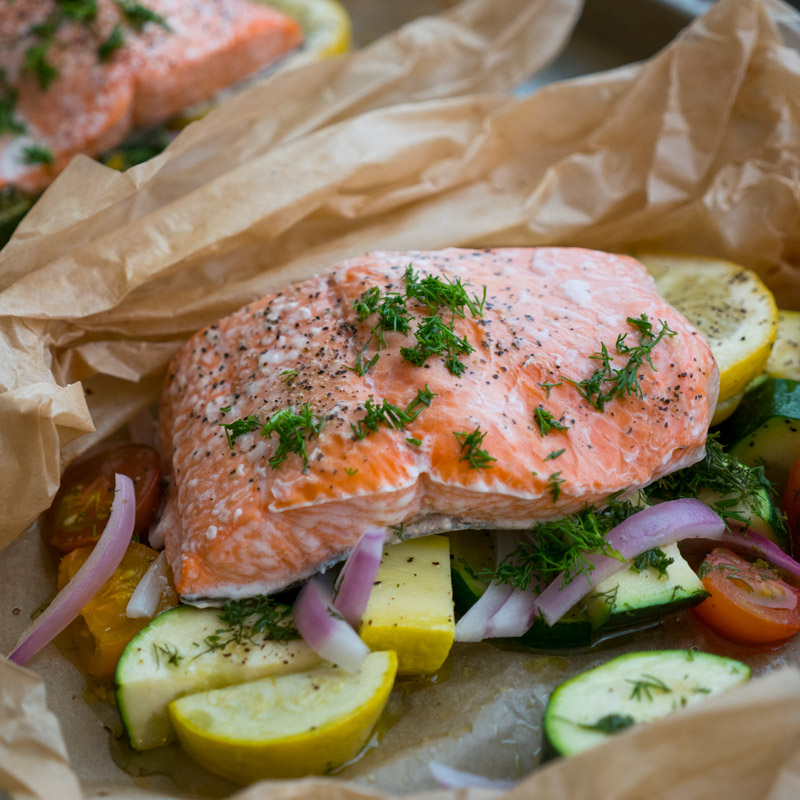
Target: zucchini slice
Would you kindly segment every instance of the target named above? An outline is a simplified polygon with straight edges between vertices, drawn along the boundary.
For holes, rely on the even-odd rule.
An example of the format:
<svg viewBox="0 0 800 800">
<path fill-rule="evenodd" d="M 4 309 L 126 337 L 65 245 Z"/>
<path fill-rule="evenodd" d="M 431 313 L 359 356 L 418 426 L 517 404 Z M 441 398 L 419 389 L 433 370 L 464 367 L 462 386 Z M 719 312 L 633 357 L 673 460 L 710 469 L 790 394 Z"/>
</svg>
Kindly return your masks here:
<svg viewBox="0 0 800 800">
<path fill-rule="evenodd" d="M 685 650 L 668 650 L 625 654 L 576 676 L 557 687 L 546 708 L 544 723 L 546 746 L 550 751 L 563 756 L 575 754 L 601 743 L 613 734 L 633 725 L 654 720 L 749 680 L 750 668 L 742 662 L 708 653 Z"/>
<path fill-rule="evenodd" d="M 785 379 L 768 379 L 756 388 L 746 394 L 738 409 L 720 428 L 720 435 L 723 442 L 729 445 L 729 452 L 749 466 L 763 466 L 766 477 L 781 491 L 787 482 L 790 469 L 800 452 L 800 381 Z"/>
</svg>

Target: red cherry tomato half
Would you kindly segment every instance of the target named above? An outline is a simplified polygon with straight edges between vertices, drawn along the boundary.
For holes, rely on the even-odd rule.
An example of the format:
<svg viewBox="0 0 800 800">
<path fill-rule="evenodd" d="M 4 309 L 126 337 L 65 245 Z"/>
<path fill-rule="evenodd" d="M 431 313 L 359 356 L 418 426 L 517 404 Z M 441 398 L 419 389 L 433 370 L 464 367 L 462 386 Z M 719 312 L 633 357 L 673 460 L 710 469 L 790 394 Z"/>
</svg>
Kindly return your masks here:
<svg viewBox="0 0 800 800">
<path fill-rule="evenodd" d="M 770 568 L 748 562 L 724 548 L 716 548 L 705 558 L 700 573 L 704 586 L 711 596 L 694 609 L 694 614 L 713 630 L 731 640 L 747 644 L 772 644 L 784 641 L 800 631 L 800 591 L 778 578 L 776 572 Z"/>
<path fill-rule="evenodd" d="M 135 537 L 146 533 L 156 514 L 161 500 L 161 472 L 159 454 L 152 448 L 137 444 L 125 444 L 98 454 L 82 462 L 70 465 L 64 473 L 59 490 L 45 517 L 44 536 L 48 543 L 65 553 L 95 543 L 102 533 L 110 513 L 114 493 L 115 473 L 124 474 L 133 480 L 136 499 Z"/>
</svg>

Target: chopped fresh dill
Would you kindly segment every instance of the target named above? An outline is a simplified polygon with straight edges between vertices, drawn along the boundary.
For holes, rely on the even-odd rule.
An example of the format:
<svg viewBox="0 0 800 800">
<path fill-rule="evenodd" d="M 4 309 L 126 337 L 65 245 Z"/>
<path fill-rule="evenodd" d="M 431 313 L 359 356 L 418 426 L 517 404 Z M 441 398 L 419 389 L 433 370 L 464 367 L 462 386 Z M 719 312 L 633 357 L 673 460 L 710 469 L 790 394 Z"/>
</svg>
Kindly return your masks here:
<svg viewBox="0 0 800 800">
<path fill-rule="evenodd" d="M 484 469 L 493 467 L 491 462 L 497 462 L 496 458 L 491 456 L 488 452 L 480 447 L 487 433 L 480 431 L 480 425 L 477 425 L 475 429 L 471 433 L 463 432 L 453 432 L 461 448 L 460 461 L 468 461 L 472 469 Z"/>
<path fill-rule="evenodd" d="M 153 643 L 154 656 L 156 663 L 156 667 L 159 668 L 162 656 L 170 666 L 178 667 L 182 659 L 183 661 L 183 656 L 179 654 L 178 650 L 173 646 L 166 644 Z"/>
<path fill-rule="evenodd" d="M 631 715 L 609 714 L 599 719 L 594 723 L 576 723 L 581 729 L 596 731 L 609 734 L 613 734 L 630 727 L 635 724 L 635 720 Z"/>
<path fill-rule="evenodd" d="M 83 23 L 93 21 L 97 15 L 97 0 L 58 0 L 58 5 L 59 9 L 64 16 L 78 23 Z"/>
<path fill-rule="evenodd" d="M 619 369 L 614 367 L 612 358 L 605 343 L 601 343 L 600 351 L 590 357 L 601 362 L 601 366 L 596 369 L 589 378 L 579 381 L 564 377 L 563 380 L 573 385 L 591 406 L 602 412 L 606 403 L 617 397 L 625 397 L 631 395 L 642 397 L 643 393 L 640 382 L 639 370 L 646 363 L 655 371 L 651 358 L 652 349 L 666 336 L 671 337 L 676 335 L 664 321 L 660 321 L 660 330 L 654 334 L 652 324 L 644 313 L 638 318 L 628 317 L 627 322 L 639 332 L 639 345 L 631 346 L 627 344 L 627 333 L 618 334 L 615 346 L 616 354 L 626 356 L 628 361 Z"/>
<path fill-rule="evenodd" d="M 237 437 L 248 433 L 261 427 L 261 423 L 255 415 L 250 415 L 243 419 L 239 419 L 229 423 L 221 423 L 220 425 L 225 429 L 225 433 L 229 447 L 234 450 L 234 441 Z M 230 411 L 231 407 L 229 406 L 219 410 L 223 413 Z"/>
<path fill-rule="evenodd" d="M 549 399 L 552 388 L 563 385 L 562 381 L 557 382 L 541 382 L 537 384 L 545 389 L 547 398 Z"/>
<path fill-rule="evenodd" d="M 553 430 L 562 431 L 568 430 L 568 426 L 555 419 L 552 413 L 539 405 L 534 411 L 534 421 L 543 437 Z"/>
<path fill-rule="evenodd" d="M 564 453 L 566 449 L 563 448 L 558 450 L 550 452 L 544 459 L 544 461 L 556 459 Z"/>
<path fill-rule="evenodd" d="M 691 466 L 674 472 L 659 479 L 644 490 L 647 496 L 658 500 L 691 497 L 712 493 L 710 507 L 724 519 L 747 524 L 749 516 L 761 516 L 764 492 L 775 493 L 772 485 L 765 476 L 763 467 L 748 467 L 724 450 L 715 433 L 709 435 L 705 444 L 705 458 Z M 784 515 L 777 514 L 770 520 L 779 536 L 786 534 Z"/>
<path fill-rule="evenodd" d="M 280 374 L 281 379 L 286 383 L 290 382 L 293 379 L 299 375 L 299 371 L 292 369 L 285 369 Z"/>
<path fill-rule="evenodd" d="M 669 565 L 674 563 L 674 559 L 667 557 L 665 553 L 659 548 L 654 548 L 644 552 L 634 559 L 630 569 L 637 573 L 649 568 L 655 569 L 660 577 L 667 575 Z"/>
<path fill-rule="evenodd" d="M 371 395 L 365 404 L 366 416 L 355 424 L 351 422 L 351 427 L 357 439 L 361 440 L 371 433 L 376 432 L 381 424 L 399 430 L 414 421 L 425 408 L 429 407 L 435 395 L 426 384 L 425 388 L 418 391 L 414 399 L 403 409 L 384 400 L 379 404 L 375 403 Z"/>
<path fill-rule="evenodd" d="M 47 57 L 51 43 L 51 39 L 42 39 L 42 40 L 30 46 L 25 53 L 22 67 L 24 71 L 33 73 L 36 77 L 38 83 L 42 91 L 46 91 L 50 86 L 59 76 L 59 69 L 49 61 Z"/>
<path fill-rule="evenodd" d="M 22 134 L 26 132 L 26 126 L 15 117 L 18 98 L 18 91 L 9 85 L 7 79 L 7 74 L 5 69 L 0 69 L 0 135 L 7 134 Z"/>
<path fill-rule="evenodd" d="M 406 442 L 412 445 L 416 446 L 420 446 L 422 445 L 422 441 L 420 439 L 413 437 L 406 437 Z"/>
<path fill-rule="evenodd" d="M 153 23 L 160 26 L 169 32 L 170 28 L 164 16 L 151 9 L 135 0 L 117 0 L 117 4 L 127 23 L 140 34 L 148 23 Z"/>
<path fill-rule="evenodd" d="M 443 306 L 447 308 L 456 316 L 464 318 L 465 314 L 464 308 L 468 309 L 473 318 L 482 317 L 486 299 L 486 286 L 483 287 L 483 292 L 480 298 L 476 295 L 470 297 L 459 277 L 452 281 L 448 278 L 442 279 L 431 274 L 420 279 L 411 264 L 405 270 L 404 279 L 407 297 L 416 299 L 426 305 L 430 312 L 434 312 Z"/>
<path fill-rule="evenodd" d="M 360 298 L 353 303 L 353 308 L 358 316 L 359 322 L 365 321 L 370 315 L 376 311 L 380 300 L 380 287 L 374 286 L 363 293 Z"/>
<path fill-rule="evenodd" d="M 356 354 L 355 366 L 350 366 L 346 365 L 344 368 L 350 371 L 356 372 L 358 375 L 363 377 L 372 367 L 378 361 L 379 357 L 377 353 L 370 359 L 366 361 L 363 361 L 363 357 L 368 347 L 371 340 L 371 336 L 364 345 L 362 349 Z"/>
<path fill-rule="evenodd" d="M 404 523 L 399 523 L 401 524 L 388 526 L 390 530 L 394 533 L 398 540 L 402 542 L 406 540 L 408 535 L 405 532 L 405 528 Z"/>
<path fill-rule="evenodd" d="M 121 25 L 116 23 L 108 36 L 99 46 L 97 51 L 100 62 L 107 62 L 112 58 L 115 52 L 123 47 L 125 43 L 124 33 Z"/>
<path fill-rule="evenodd" d="M 548 477 L 548 488 L 551 494 L 553 502 L 557 501 L 560 495 L 561 489 L 561 484 L 565 483 L 565 479 L 561 478 L 561 471 L 553 473 Z"/>
<path fill-rule="evenodd" d="M 351 477 L 358 473 L 359 469 L 358 468 L 354 468 L 346 467 L 344 470 L 347 475 Z"/>
<path fill-rule="evenodd" d="M 617 501 L 612 499 L 606 508 L 599 510 L 589 505 L 578 513 L 556 520 L 538 523 L 530 532 L 531 542 L 522 541 L 516 549 L 500 562 L 494 571 L 488 571 L 485 577 L 525 590 L 531 585 L 539 592 L 562 573 L 564 586 L 580 574 L 588 574 L 594 567 L 587 557 L 591 554 L 599 554 L 623 560 L 622 556 L 607 543 L 606 536 L 611 529 L 640 509 L 629 501 Z"/>
<path fill-rule="evenodd" d="M 229 626 L 232 641 L 238 644 L 245 640 L 252 640 L 260 634 L 265 639 L 276 641 L 286 641 L 301 638 L 292 621 L 292 611 L 291 607 L 264 595 L 259 595 L 251 598 L 227 601 L 219 615 L 220 620 Z"/>
<path fill-rule="evenodd" d="M 625 679 L 628 683 L 632 684 L 633 688 L 630 698 L 639 701 L 646 699 L 649 701 L 653 700 L 652 692 L 656 691 L 664 693 L 671 693 L 672 690 L 660 679 L 651 675 L 643 674 L 640 679 L 636 680 L 630 679 Z"/>
<path fill-rule="evenodd" d="M 464 371 L 466 366 L 456 357 L 460 354 L 470 354 L 475 350 L 465 338 L 460 337 L 454 332 L 452 320 L 448 326 L 439 315 L 431 315 L 419 321 L 415 336 L 417 343 L 414 347 L 404 347 L 400 349 L 401 356 L 415 366 L 420 367 L 433 355 L 443 355 L 445 359 L 445 364 L 452 375 L 460 376 Z"/>
<path fill-rule="evenodd" d="M 274 455 L 269 460 L 269 464 L 275 470 L 283 463 L 290 453 L 295 453 L 303 459 L 303 471 L 308 470 L 308 458 L 306 450 L 306 438 L 320 433 L 323 423 L 322 419 L 315 416 L 310 403 L 305 403 L 297 413 L 291 407 L 287 407 L 274 413 L 262 427 L 261 434 L 268 440 L 274 432 L 279 438 L 278 446 Z"/>
<path fill-rule="evenodd" d="M 41 164 L 42 165 L 51 165 L 54 160 L 52 152 L 46 146 L 38 144 L 33 144 L 23 148 L 22 162 L 29 165 Z"/>
</svg>

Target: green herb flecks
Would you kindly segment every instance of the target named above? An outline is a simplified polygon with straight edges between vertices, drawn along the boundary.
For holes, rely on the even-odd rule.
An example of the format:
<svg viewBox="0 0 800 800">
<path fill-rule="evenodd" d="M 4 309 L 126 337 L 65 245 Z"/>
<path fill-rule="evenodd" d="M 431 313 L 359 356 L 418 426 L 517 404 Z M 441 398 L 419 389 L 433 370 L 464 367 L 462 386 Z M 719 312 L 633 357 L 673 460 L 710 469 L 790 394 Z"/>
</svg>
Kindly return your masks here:
<svg viewBox="0 0 800 800">
<path fill-rule="evenodd" d="M 26 126 L 16 118 L 16 111 L 18 99 L 18 91 L 8 84 L 7 75 L 5 69 L 0 69 L 0 135 L 9 134 L 16 135 L 26 133 Z"/>
<path fill-rule="evenodd" d="M 350 477 L 352 477 L 358 473 L 359 469 L 358 468 L 354 468 L 346 467 L 344 470 L 346 474 Z"/>
<path fill-rule="evenodd" d="M 544 461 L 553 460 L 561 456 L 567 449 L 563 448 L 558 450 L 550 452 L 544 459 Z"/>
<path fill-rule="evenodd" d="M 401 429 L 415 420 L 424 409 L 430 406 L 435 395 L 426 384 L 425 389 L 419 389 L 414 399 L 403 409 L 384 400 L 379 404 L 375 403 L 371 395 L 365 404 L 366 416 L 355 424 L 351 422 L 351 427 L 357 439 L 362 440 L 371 433 L 376 432 L 381 424 L 394 429 Z"/>
<path fill-rule="evenodd" d="M 582 729 L 595 731 L 608 734 L 613 734 L 635 725 L 636 720 L 630 715 L 610 714 L 599 719 L 594 723 L 575 723 Z"/>
<path fill-rule="evenodd" d="M 561 490 L 561 484 L 565 483 L 565 479 L 560 477 L 562 473 L 559 471 L 548 476 L 548 490 L 550 491 L 552 499 L 554 503 L 559 499 Z"/>
<path fill-rule="evenodd" d="M 23 61 L 23 70 L 34 74 L 42 91 L 46 91 L 50 86 L 59 76 L 59 69 L 47 58 L 51 43 L 51 39 L 44 39 L 26 49 Z"/>
<path fill-rule="evenodd" d="M 560 382 L 541 382 L 537 384 L 545 389 L 548 400 L 550 397 L 551 390 L 556 387 L 563 385 L 563 382 L 559 381 Z"/>
<path fill-rule="evenodd" d="M 656 570 L 659 577 L 667 576 L 669 564 L 674 563 L 674 559 L 667 557 L 665 553 L 659 548 L 653 548 L 641 554 L 635 558 L 630 568 L 634 572 L 638 573 L 646 569 L 651 568 Z"/>
<path fill-rule="evenodd" d="M 589 505 L 580 512 L 557 520 L 539 523 L 530 531 L 531 542 L 521 541 L 517 549 L 500 562 L 495 570 L 486 573 L 484 577 L 525 590 L 532 586 L 538 591 L 542 591 L 546 586 L 563 573 L 563 586 L 579 575 L 588 575 L 594 567 L 587 557 L 591 554 L 599 554 L 622 560 L 622 556 L 608 544 L 605 537 L 611 529 L 640 509 L 628 501 L 620 502 L 612 500 L 606 508 L 599 510 Z"/>
<path fill-rule="evenodd" d="M 492 467 L 492 462 L 497 462 L 496 458 L 492 456 L 485 450 L 480 448 L 487 433 L 480 431 L 480 425 L 477 425 L 475 429 L 471 432 L 453 432 L 460 446 L 461 452 L 460 461 L 468 461 L 472 469 L 484 469 Z"/>
<path fill-rule="evenodd" d="M 552 430 L 563 431 L 568 430 L 568 426 L 563 424 L 554 417 L 552 413 L 539 405 L 534 411 L 534 420 L 542 436 L 549 434 Z"/>
<path fill-rule="evenodd" d="M 414 347 L 404 347 L 400 349 L 401 356 L 415 366 L 420 367 L 433 355 L 442 355 L 448 370 L 456 376 L 460 376 L 467 367 L 458 359 L 458 355 L 464 355 L 472 353 L 474 349 L 465 338 L 458 336 L 454 331 L 454 323 L 446 324 L 439 315 L 431 315 L 420 320 L 415 335 L 417 343 Z"/>
<path fill-rule="evenodd" d="M 120 24 L 116 23 L 108 36 L 98 47 L 98 57 L 101 62 L 107 62 L 112 58 L 115 52 L 124 46 L 125 42 L 124 32 Z"/>
<path fill-rule="evenodd" d="M 649 701 L 653 700 L 653 692 L 670 693 L 673 691 L 660 679 L 651 675 L 643 674 L 639 680 L 626 679 L 633 687 L 630 699 L 641 701 L 645 699 Z"/>
<path fill-rule="evenodd" d="M 79 23 L 84 23 L 93 21 L 97 15 L 97 0 L 57 0 L 57 5 L 63 16 Z"/>
<path fill-rule="evenodd" d="M 154 658 L 156 662 L 156 667 L 159 668 L 163 657 L 166 664 L 175 667 L 179 666 L 181 660 L 183 660 L 183 656 L 179 654 L 178 650 L 173 646 L 166 644 L 153 643 Z"/>
<path fill-rule="evenodd" d="M 225 433 L 229 447 L 234 450 L 234 440 L 238 437 L 258 429 L 261 427 L 261 423 L 255 415 L 250 415 L 243 419 L 239 419 L 229 423 L 221 423 L 221 427 L 225 428 Z M 230 411 L 231 407 L 230 406 L 220 409 L 222 413 L 226 413 Z"/>
<path fill-rule="evenodd" d="M 364 359 L 364 355 L 371 341 L 371 336 L 356 355 L 355 365 L 353 366 L 346 365 L 344 368 L 348 370 L 356 373 L 360 376 L 364 376 L 379 359 L 379 354 L 375 354 L 369 359 L 365 361 Z"/>
<path fill-rule="evenodd" d="M 729 454 L 719 442 L 716 433 L 708 436 L 705 445 L 705 456 L 703 460 L 691 466 L 664 476 L 646 488 L 645 492 L 648 497 L 660 500 L 689 497 L 695 498 L 703 494 L 712 494 L 710 507 L 724 519 L 747 524 L 749 517 L 762 515 L 763 492 L 774 494 L 774 489 L 765 476 L 763 467 L 748 467 Z M 780 537 L 786 535 L 785 518 L 778 514 L 771 521 Z"/>
<path fill-rule="evenodd" d="M 280 374 L 281 380 L 287 384 L 300 374 L 298 371 L 293 369 L 285 369 Z"/>
<path fill-rule="evenodd" d="M 260 636 L 267 640 L 278 641 L 286 641 L 300 638 L 300 634 L 292 622 L 292 611 L 291 607 L 264 595 L 260 595 L 251 598 L 227 601 L 219 615 L 221 621 L 229 626 L 232 641 L 238 644 L 246 640 L 254 640 Z"/>
<path fill-rule="evenodd" d="M 606 404 L 616 397 L 643 396 L 639 371 L 646 363 L 655 371 L 651 356 L 653 349 L 665 337 L 671 337 L 676 335 L 664 321 L 660 321 L 659 331 L 654 334 L 652 324 L 644 313 L 638 318 L 628 317 L 626 322 L 639 332 L 639 344 L 632 346 L 627 344 L 627 333 L 619 334 L 615 344 L 616 354 L 628 357 L 626 363 L 620 368 L 615 368 L 607 346 L 602 341 L 600 351 L 590 357 L 601 362 L 601 366 L 596 369 L 589 378 L 579 381 L 564 377 L 563 380 L 573 385 L 591 406 L 602 412 Z"/>
<path fill-rule="evenodd" d="M 480 298 L 476 295 L 470 296 L 459 278 L 452 281 L 448 278 L 442 279 L 436 276 L 430 275 L 420 278 L 411 265 L 406 268 L 403 278 L 405 284 L 407 297 L 416 299 L 426 305 L 430 312 L 435 312 L 441 307 L 446 307 L 456 316 L 465 318 L 465 307 L 474 318 L 482 317 L 486 298 L 486 286 L 483 287 L 483 292 Z"/>
<path fill-rule="evenodd" d="M 276 470 L 286 459 L 290 453 L 295 453 L 303 459 L 303 471 L 308 470 L 308 458 L 306 450 L 306 438 L 319 434 L 323 425 L 323 420 L 315 416 L 310 403 L 305 403 L 297 413 L 290 407 L 284 408 L 272 415 L 268 421 L 260 428 L 263 437 L 269 439 L 273 433 L 277 433 L 279 440 L 277 450 L 269 460 L 269 465 Z"/>
<path fill-rule="evenodd" d="M 140 34 L 148 23 L 152 23 L 160 26 L 165 30 L 169 31 L 171 30 L 164 16 L 151 9 L 135 0 L 117 0 L 117 4 L 128 25 L 129 25 Z"/>
<path fill-rule="evenodd" d="M 51 165 L 54 160 L 52 152 L 45 146 L 38 144 L 33 144 L 23 148 L 22 162 L 28 165 Z"/>
</svg>

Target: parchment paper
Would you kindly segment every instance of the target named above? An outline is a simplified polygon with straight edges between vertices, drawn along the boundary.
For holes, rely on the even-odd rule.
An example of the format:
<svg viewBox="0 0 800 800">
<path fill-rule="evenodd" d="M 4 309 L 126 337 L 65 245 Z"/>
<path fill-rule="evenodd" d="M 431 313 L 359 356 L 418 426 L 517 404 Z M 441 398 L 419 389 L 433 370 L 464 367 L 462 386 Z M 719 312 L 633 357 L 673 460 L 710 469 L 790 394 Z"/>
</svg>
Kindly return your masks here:
<svg viewBox="0 0 800 800">
<path fill-rule="evenodd" d="M 53 564 L 34 528 L 15 538 L 50 503 L 63 464 L 152 404 L 169 354 L 195 329 L 249 300 L 369 249 L 499 245 L 576 244 L 609 249 L 661 248 L 730 257 L 760 271 L 784 307 L 800 308 L 797 261 L 800 220 L 800 55 L 800 19 L 793 10 L 769 0 L 721 0 L 670 47 L 648 63 L 549 87 L 524 100 L 505 93 L 558 52 L 576 16 L 577 1 L 471 0 L 442 16 L 419 21 L 351 56 L 278 74 L 187 129 L 163 155 L 121 176 L 86 159 L 76 159 L 39 202 L 0 257 L 0 546 L 0 650 L 7 653 L 35 608 L 54 593 Z M 683 618 L 582 656 L 520 654 L 490 645 L 457 646 L 437 680 L 404 687 L 392 695 L 377 746 L 332 779 L 252 787 L 240 798 L 373 797 L 431 788 L 428 758 L 495 777 L 523 777 L 540 761 L 540 719 L 549 691 L 566 677 L 625 650 L 695 644 L 717 652 L 726 649 Z M 735 650 L 763 678 L 706 706 L 622 736 L 602 748 L 539 770 L 508 797 L 796 797 L 800 775 L 800 674 L 800 645 L 762 654 Z M 29 665 L 47 684 L 49 712 L 33 674 L 0 660 L 0 787 L 16 798 L 130 797 L 227 796 L 233 789 L 181 757 L 161 763 L 133 761 L 118 738 L 119 722 L 103 703 L 86 704 L 83 676 L 51 646 Z M 112 760 L 139 774 L 133 781 Z"/>
</svg>

